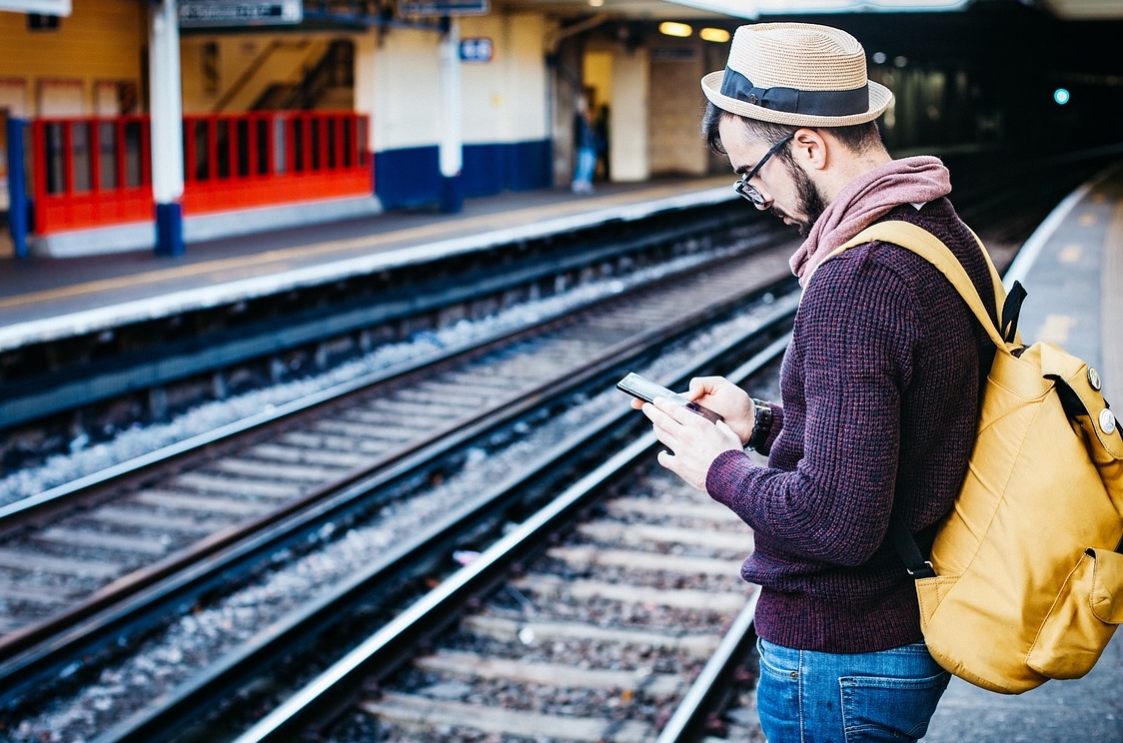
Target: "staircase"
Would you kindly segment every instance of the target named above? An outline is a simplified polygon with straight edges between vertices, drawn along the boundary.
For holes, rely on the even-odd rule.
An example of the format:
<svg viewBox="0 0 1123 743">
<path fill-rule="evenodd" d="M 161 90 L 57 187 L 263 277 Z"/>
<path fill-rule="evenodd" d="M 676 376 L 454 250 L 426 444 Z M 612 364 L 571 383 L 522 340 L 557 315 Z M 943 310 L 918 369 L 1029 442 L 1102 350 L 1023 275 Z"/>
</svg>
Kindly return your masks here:
<svg viewBox="0 0 1123 743">
<path fill-rule="evenodd" d="M 270 86 L 262 93 L 251 107 L 253 111 L 276 110 L 352 110 L 354 105 L 354 45 L 350 40 L 338 39 L 332 41 L 319 61 L 306 71 L 302 79 L 295 83 L 276 83 Z"/>
</svg>

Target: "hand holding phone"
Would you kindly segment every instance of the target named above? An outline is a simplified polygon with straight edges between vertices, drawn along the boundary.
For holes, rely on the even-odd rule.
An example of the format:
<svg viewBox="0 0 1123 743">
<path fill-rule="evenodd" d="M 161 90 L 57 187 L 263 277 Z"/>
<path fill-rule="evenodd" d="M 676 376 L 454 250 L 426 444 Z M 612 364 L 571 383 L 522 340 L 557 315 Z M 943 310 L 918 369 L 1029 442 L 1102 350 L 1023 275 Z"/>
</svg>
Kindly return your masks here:
<svg viewBox="0 0 1123 743">
<path fill-rule="evenodd" d="M 630 373 L 616 384 L 619 389 L 647 402 L 653 402 L 656 397 L 663 397 L 715 423 L 722 420 L 722 416 L 690 400 L 680 393 L 676 393 L 654 382 L 635 373 Z"/>
</svg>

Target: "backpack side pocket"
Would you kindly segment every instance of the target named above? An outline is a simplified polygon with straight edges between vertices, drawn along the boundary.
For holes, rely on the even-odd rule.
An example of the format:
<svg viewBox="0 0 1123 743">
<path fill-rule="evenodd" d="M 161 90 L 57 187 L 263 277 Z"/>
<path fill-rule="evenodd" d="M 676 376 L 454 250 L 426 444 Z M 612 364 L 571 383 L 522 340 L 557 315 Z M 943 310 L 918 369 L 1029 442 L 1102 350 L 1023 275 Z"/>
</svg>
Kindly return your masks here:
<svg viewBox="0 0 1123 743">
<path fill-rule="evenodd" d="M 1069 679 L 1082 677 L 1094 666 L 1119 623 L 1123 622 L 1123 554 L 1089 548 L 1081 556 L 1059 591 L 1053 606 L 1045 618 L 1027 655 L 1027 664 L 1038 673 L 1053 679 Z"/>
</svg>

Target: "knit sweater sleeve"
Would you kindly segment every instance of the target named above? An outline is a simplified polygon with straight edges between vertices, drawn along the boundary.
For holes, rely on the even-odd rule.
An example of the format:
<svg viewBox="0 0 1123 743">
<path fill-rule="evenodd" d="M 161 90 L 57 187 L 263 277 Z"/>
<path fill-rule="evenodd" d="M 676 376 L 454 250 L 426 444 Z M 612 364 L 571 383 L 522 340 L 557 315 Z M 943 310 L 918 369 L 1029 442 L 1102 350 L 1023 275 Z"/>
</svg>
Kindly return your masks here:
<svg viewBox="0 0 1123 743">
<path fill-rule="evenodd" d="M 790 375 L 801 382 L 803 426 L 793 425 L 785 389 L 785 411 L 788 417 L 768 468 L 754 465 L 741 451 L 725 452 L 712 462 L 705 484 L 712 497 L 729 507 L 758 533 L 764 534 L 791 556 L 842 565 L 860 565 L 867 561 L 883 542 L 893 501 L 899 448 L 901 397 L 911 378 L 913 351 L 920 334 L 914 295 L 895 271 L 870 257 L 876 254 L 863 246 L 821 265 L 804 293 L 786 363 L 785 383 Z M 775 467 L 777 448 L 796 452 L 794 467 Z M 793 434 L 801 440 L 784 442 L 782 438 Z"/>
</svg>

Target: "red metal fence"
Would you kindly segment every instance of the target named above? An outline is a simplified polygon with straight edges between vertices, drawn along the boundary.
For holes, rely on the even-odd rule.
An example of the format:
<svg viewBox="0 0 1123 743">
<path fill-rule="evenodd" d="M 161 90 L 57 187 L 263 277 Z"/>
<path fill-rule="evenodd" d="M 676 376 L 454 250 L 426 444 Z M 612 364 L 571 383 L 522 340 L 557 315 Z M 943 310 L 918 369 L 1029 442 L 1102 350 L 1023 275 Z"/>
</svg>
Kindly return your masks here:
<svg viewBox="0 0 1123 743">
<path fill-rule="evenodd" d="M 312 200 L 373 193 L 369 155 L 365 147 L 369 117 L 351 112 L 271 112 L 227 115 L 184 116 L 184 192 L 182 200 L 185 216 Z M 31 125 L 32 191 L 34 202 L 34 231 L 42 235 L 69 230 L 153 220 L 154 210 L 151 182 L 149 118 L 144 115 L 113 118 L 37 119 Z"/>
<path fill-rule="evenodd" d="M 147 117 L 125 116 L 112 119 L 42 119 L 32 122 L 32 196 L 35 204 L 33 230 L 40 234 L 100 225 L 152 220 L 154 210 L 150 178 L 150 134 Z"/>
</svg>

